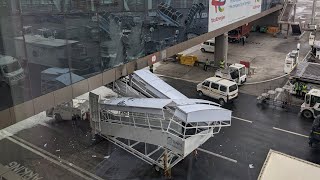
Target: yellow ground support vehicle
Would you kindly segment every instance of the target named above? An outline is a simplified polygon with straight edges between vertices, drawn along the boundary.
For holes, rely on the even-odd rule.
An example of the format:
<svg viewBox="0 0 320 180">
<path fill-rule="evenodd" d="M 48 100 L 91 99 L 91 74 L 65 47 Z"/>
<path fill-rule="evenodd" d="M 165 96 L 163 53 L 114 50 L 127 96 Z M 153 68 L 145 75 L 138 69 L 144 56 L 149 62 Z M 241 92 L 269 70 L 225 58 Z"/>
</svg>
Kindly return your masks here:
<svg viewBox="0 0 320 180">
<path fill-rule="evenodd" d="M 197 61 L 198 61 L 198 57 L 197 56 L 189 55 L 185 56 L 183 54 L 180 58 L 180 64 L 191 66 L 194 66 Z"/>
</svg>

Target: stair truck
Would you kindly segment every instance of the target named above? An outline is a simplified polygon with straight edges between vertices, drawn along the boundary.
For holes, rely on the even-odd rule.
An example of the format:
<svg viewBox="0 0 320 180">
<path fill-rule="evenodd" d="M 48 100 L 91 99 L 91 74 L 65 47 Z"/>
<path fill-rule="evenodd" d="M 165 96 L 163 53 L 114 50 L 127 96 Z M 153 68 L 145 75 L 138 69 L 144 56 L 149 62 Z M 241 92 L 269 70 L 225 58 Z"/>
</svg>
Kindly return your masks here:
<svg viewBox="0 0 320 180">
<path fill-rule="evenodd" d="M 304 102 L 301 106 L 300 112 L 302 116 L 309 119 L 312 118 L 316 118 L 319 114 L 320 116 L 320 90 L 318 89 L 312 89 L 305 95 L 305 98 Z"/>
<path fill-rule="evenodd" d="M 241 85 L 245 83 L 247 79 L 246 70 L 246 69 L 245 65 L 237 63 L 231 65 L 226 69 L 220 69 L 215 72 L 215 76 L 218 77 L 223 78 L 234 81 L 239 85 Z"/>
<path fill-rule="evenodd" d="M 17 85 L 21 83 L 23 83 L 23 81 L 25 77 L 24 71 L 19 62 L 16 58 L 10 56 L 0 55 L 0 86 L 8 86 L 8 87 Z"/>
</svg>

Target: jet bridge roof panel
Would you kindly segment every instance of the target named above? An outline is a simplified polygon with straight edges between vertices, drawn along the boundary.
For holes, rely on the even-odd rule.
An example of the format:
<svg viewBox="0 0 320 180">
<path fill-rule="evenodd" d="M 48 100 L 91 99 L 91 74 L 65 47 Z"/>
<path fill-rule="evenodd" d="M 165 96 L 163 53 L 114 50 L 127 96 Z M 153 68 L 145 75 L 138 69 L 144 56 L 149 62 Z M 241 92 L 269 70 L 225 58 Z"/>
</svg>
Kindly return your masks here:
<svg viewBox="0 0 320 180">
<path fill-rule="evenodd" d="M 100 101 L 100 106 L 109 110 L 116 110 L 120 111 L 137 112 L 141 113 L 158 114 L 163 114 L 163 108 L 168 105 L 172 103 L 172 100 L 168 99 L 163 99 L 143 98 L 132 98 L 124 97 L 122 98 L 117 98 L 109 100 L 106 100 Z"/>
<path fill-rule="evenodd" d="M 156 90 L 161 93 L 165 96 L 170 99 L 187 99 L 187 97 L 169 85 L 162 80 L 160 78 L 149 71 L 144 69 L 140 69 L 142 70 L 135 71 L 134 74 L 144 81 Z"/>
<path fill-rule="evenodd" d="M 231 111 L 226 109 L 221 108 L 221 107 L 204 104 L 194 104 L 190 105 L 179 106 L 176 110 L 174 115 L 183 120 L 187 122 L 205 122 L 224 121 L 231 121 Z"/>
</svg>

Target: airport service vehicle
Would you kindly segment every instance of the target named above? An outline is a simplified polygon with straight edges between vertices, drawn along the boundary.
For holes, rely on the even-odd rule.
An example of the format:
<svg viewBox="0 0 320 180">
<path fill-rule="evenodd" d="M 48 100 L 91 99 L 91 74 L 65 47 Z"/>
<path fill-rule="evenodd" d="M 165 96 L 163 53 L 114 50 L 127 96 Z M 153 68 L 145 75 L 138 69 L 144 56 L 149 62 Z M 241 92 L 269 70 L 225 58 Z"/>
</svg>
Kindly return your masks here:
<svg viewBox="0 0 320 180">
<path fill-rule="evenodd" d="M 313 177 L 319 177 L 320 175 L 320 165 L 295 157 L 279 152 L 272 150 L 270 150 L 265 161 L 263 166 L 262 167 L 259 175 L 257 179 L 260 180 L 303 180 L 316 179 Z"/>
<path fill-rule="evenodd" d="M 299 55 L 299 51 L 298 50 L 294 50 L 292 51 L 286 55 L 284 68 L 284 72 L 286 73 L 290 73 L 294 67 L 298 62 Z"/>
<path fill-rule="evenodd" d="M 16 58 L 10 56 L 0 55 L 0 85 L 12 86 L 17 85 L 20 83 L 22 83 L 25 77 L 24 71 L 21 66 L 19 62 Z"/>
<path fill-rule="evenodd" d="M 228 103 L 237 98 L 238 94 L 238 88 L 237 83 L 234 82 L 229 80 L 217 77 L 212 77 L 205 80 L 197 85 L 197 91 L 199 95 L 200 96 L 201 96 L 205 95 L 210 97 L 219 101 L 219 104 L 222 106 L 226 104 L 224 103 Z"/>
<path fill-rule="evenodd" d="M 240 42 L 241 40 L 241 38 L 246 37 L 246 38 L 249 37 L 249 34 L 251 30 L 252 26 L 250 24 L 246 24 L 244 25 L 239 27 L 228 32 L 228 41 L 231 42 Z"/>
<path fill-rule="evenodd" d="M 301 107 L 300 111 L 303 117 L 304 116 L 306 118 L 314 118 L 320 115 L 320 90 L 318 89 L 311 89 L 305 96 L 305 100 Z"/>
<path fill-rule="evenodd" d="M 241 85 L 245 83 L 247 78 L 246 72 L 246 68 L 245 65 L 236 63 L 231 65 L 228 68 L 224 69 L 220 69 L 216 71 L 215 76 L 218 77 L 223 78 L 234 81 L 239 85 Z"/>
<path fill-rule="evenodd" d="M 299 57 L 300 47 L 300 43 L 297 44 L 297 49 L 295 50 L 293 50 L 286 55 L 284 67 L 284 72 L 286 73 L 290 73 L 294 67 L 295 67 L 298 62 L 299 64 Z"/>
<path fill-rule="evenodd" d="M 309 138 L 309 146 L 312 147 L 313 147 L 313 144 L 317 144 L 316 145 L 320 144 L 320 116 L 317 116 L 314 120 L 312 126 L 312 127 Z"/>
<path fill-rule="evenodd" d="M 316 36 L 316 32 L 310 32 L 309 37 L 309 45 L 312 46 L 314 45 L 315 38 Z"/>
<path fill-rule="evenodd" d="M 57 120 L 88 120 L 90 119 L 89 112 L 89 93 L 86 93 L 73 99 L 69 102 L 63 103 L 54 107 L 49 110 L 46 111 L 47 116 L 55 118 Z M 91 92 L 96 94 L 100 96 L 100 98 L 111 97 L 117 97 L 117 94 L 115 93 L 110 89 L 106 87 L 102 86 L 92 91 Z"/>
<path fill-rule="evenodd" d="M 214 53 L 215 51 L 215 40 L 208 40 L 206 41 L 201 44 L 201 46 L 200 50 L 203 52 L 210 52 Z"/>
<path fill-rule="evenodd" d="M 313 49 L 313 54 L 317 60 L 320 60 L 320 41 L 314 41 L 313 47 L 312 51 Z"/>
</svg>

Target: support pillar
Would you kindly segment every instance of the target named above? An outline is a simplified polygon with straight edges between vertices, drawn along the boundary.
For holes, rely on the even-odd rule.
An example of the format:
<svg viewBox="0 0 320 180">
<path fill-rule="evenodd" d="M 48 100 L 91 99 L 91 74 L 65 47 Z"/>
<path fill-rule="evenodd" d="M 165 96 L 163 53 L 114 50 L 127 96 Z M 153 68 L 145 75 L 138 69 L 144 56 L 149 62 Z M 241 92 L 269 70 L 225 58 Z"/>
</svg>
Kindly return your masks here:
<svg viewBox="0 0 320 180">
<path fill-rule="evenodd" d="M 229 34 L 225 33 L 221 35 L 216 37 L 215 40 L 215 47 L 214 62 L 214 66 L 216 67 L 220 67 L 220 61 L 224 60 L 225 62 L 225 67 L 227 63 L 228 44 L 228 35 Z"/>
</svg>

